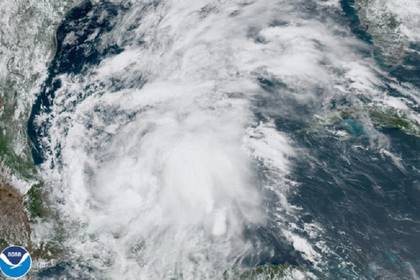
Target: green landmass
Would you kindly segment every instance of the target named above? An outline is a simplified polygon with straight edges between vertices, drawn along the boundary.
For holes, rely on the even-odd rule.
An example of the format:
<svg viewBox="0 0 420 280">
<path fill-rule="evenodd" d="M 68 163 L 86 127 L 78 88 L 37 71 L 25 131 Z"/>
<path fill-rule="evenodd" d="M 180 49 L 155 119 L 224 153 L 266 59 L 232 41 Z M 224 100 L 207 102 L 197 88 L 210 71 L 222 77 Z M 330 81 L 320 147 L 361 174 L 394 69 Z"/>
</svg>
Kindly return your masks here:
<svg viewBox="0 0 420 280">
<path fill-rule="evenodd" d="M 363 134 L 363 124 L 366 117 L 369 118 L 373 126 L 377 129 L 391 128 L 398 129 L 402 132 L 409 135 L 420 137 L 420 124 L 413 120 L 403 113 L 392 109 L 385 109 L 374 106 L 368 106 L 364 107 L 354 108 L 347 107 L 339 108 L 334 111 L 321 116 L 317 116 L 310 125 L 309 128 L 305 129 L 306 132 L 317 132 L 323 127 L 332 127 L 341 129 L 353 136 L 358 136 Z"/>
</svg>

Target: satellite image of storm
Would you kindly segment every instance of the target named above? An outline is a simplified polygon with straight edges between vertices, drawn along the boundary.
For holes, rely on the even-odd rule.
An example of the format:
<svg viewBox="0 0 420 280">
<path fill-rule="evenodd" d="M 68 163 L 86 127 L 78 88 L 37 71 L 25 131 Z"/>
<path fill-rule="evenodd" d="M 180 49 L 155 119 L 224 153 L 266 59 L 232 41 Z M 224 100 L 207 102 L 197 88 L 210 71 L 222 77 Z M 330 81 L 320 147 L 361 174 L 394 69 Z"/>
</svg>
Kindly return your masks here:
<svg viewBox="0 0 420 280">
<path fill-rule="evenodd" d="M 420 0 L 0 0 L 0 279 L 60 280 L 420 280 Z"/>
</svg>

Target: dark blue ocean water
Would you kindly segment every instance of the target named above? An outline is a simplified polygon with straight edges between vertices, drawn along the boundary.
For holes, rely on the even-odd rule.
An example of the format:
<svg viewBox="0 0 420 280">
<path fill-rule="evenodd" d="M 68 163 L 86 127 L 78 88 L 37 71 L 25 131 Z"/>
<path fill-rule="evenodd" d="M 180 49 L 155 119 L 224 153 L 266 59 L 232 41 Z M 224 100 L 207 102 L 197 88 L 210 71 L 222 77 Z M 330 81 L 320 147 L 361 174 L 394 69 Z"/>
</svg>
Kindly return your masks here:
<svg viewBox="0 0 420 280">
<path fill-rule="evenodd" d="M 328 242 L 344 260 L 349 260 L 356 265 L 353 272 L 339 269 L 333 257 L 329 264 L 330 272 L 326 279 L 413 279 L 412 269 L 420 274 L 420 141 L 418 137 L 408 135 L 397 129 L 381 129 L 383 133 L 390 139 L 392 152 L 400 157 L 402 168 L 397 166 L 390 158 L 369 147 L 368 139 L 361 129 L 361 124 L 352 120 L 348 125 L 353 136 L 350 141 L 342 141 L 321 133 L 310 135 L 297 133 L 295 129 L 290 130 L 296 141 L 310 152 L 312 160 L 308 159 L 298 160 L 295 167 L 293 177 L 302 184 L 293 198 L 294 203 L 303 207 L 308 214 L 306 219 L 319 221 L 327 231 Z M 394 77 L 403 82 L 410 82 L 419 87 L 420 67 L 419 56 L 415 53 L 407 56 L 402 64 L 395 68 L 385 68 Z M 372 45 L 371 37 L 360 25 L 354 6 L 354 1 L 345 1 L 340 1 L 354 35 Z M 286 120 L 279 118 L 277 122 L 280 130 L 291 129 Z M 419 46 L 411 46 L 419 51 Z"/>
<path fill-rule="evenodd" d="M 290 196 L 291 203 L 302 208 L 302 216 L 298 218 L 300 223 L 317 222 L 324 228 L 323 240 L 335 252 L 325 260 L 327 269 L 323 275 L 311 268 L 311 263 L 303 259 L 283 237 L 278 235 L 278 230 L 274 224 L 263 228 L 250 228 L 245 234 L 252 242 L 261 244 L 262 250 L 244 260 L 244 265 L 279 264 L 286 263 L 303 267 L 316 273 L 322 279 L 411 279 L 410 268 L 420 273 L 420 139 L 406 134 L 397 129 L 382 129 L 383 133 L 390 139 L 392 153 L 402 158 L 400 167 L 389 157 L 371 147 L 362 123 L 351 118 L 340 124 L 352 135 L 348 141 L 342 141 L 322 130 L 315 133 L 307 133 L 303 128 L 309 126 L 308 119 L 318 110 L 317 106 L 304 106 L 285 96 L 282 100 L 270 100 L 271 93 L 285 90 L 285 84 L 263 76 L 258 81 L 268 95 L 254 101 L 256 119 L 274 119 L 278 130 L 287 133 L 299 147 L 304 148 L 306 153 L 294 161 L 290 179 L 299 183 L 299 187 Z M 38 115 L 50 113 L 56 91 L 61 87 L 60 74 L 82 74 L 90 66 L 98 64 L 103 58 L 122 52 L 122 48 L 115 44 L 100 49 L 101 36 L 113 29 L 112 19 L 127 8 L 105 1 L 95 4 L 85 1 L 67 14 L 58 28 L 56 35 L 57 40 L 56 53 L 50 64 L 47 77 L 33 106 L 28 123 L 28 134 L 31 140 L 33 158 L 36 164 L 43 163 L 48 150 L 41 139 L 48 136 L 49 122 L 39 125 L 34 121 Z M 415 55 L 407 57 L 402 65 L 388 70 L 393 77 L 420 86 L 420 58 Z M 356 36 L 373 47 L 370 35 L 361 27 L 352 1 L 341 0 L 341 4 L 346 17 L 342 19 L 342 24 L 347 24 Z M 54 277 L 66 275 L 69 264 L 64 263 L 39 273 L 39 277 Z M 64 43 L 67 35 L 77 31 L 76 40 L 69 44 Z M 100 15 L 103 10 L 108 11 L 108 19 L 101 20 Z M 355 264 L 352 268 L 339 266 L 344 261 Z M 278 203 L 267 194 L 267 205 Z M 94 40 L 87 39 L 98 29 L 98 33 Z M 278 112 L 279 106 L 283 112 Z"/>
<path fill-rule="evenodd" d="M 50 114 L 56 91 L 60 89 L 61 85 L 60 75 L 65 74 L 82 74 L 89 65 L 97 65 L 101 60 L 110 55 L 114 55 L 119 53 L 123 50 L 116 45 L 110 45 L 103 49 L 98 47 L 101 41 L 102 34 L 110 31 L 113 27 L 112 20 L 122 8 L 106 1 L 95 4 L 89 1 L 85 1 L 68 12 L 57 29 L 56 34 L 56 51 L 48 69 L 48 75 L 33 105 L 28 123 L 28 134 L 30 139 L 32 150 L 32 154 L 35 164 L 41 164 L 45 159 L 45 151 L 42 143 L 42 139 L 48 136 L 48 130 L 50 125 L 46 123 L 39 125 L 35 122 L 37 116 L 43 113 Z M 76 39 L 69 44 L 64 41 L 68 34 L 73 34 Z M 102 11 L 107 11 L 107 19 L 101 19 L 100 17 Z M 94 33 L 97 35 L 92 39 Z"/>
</svg>

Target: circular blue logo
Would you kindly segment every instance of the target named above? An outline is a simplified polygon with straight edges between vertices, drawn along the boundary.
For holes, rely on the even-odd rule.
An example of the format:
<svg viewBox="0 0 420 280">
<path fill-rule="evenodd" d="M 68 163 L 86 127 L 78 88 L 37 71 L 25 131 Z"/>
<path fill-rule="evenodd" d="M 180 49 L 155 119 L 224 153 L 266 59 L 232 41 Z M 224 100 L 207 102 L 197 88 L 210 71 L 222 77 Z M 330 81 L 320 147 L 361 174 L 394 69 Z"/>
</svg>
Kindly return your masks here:
<svg viewBox="0 0 420 280">
<path fill-rule="evenodd" d="M 9 246 L 2 251 L 0 255 L 0 269 L 4 276 L 15 279 L 20 278 L 24 276 L 28 273 L 31 268 L 32 262 L 29 252 L 25 248 L 18 246 Z"/>
</svg>

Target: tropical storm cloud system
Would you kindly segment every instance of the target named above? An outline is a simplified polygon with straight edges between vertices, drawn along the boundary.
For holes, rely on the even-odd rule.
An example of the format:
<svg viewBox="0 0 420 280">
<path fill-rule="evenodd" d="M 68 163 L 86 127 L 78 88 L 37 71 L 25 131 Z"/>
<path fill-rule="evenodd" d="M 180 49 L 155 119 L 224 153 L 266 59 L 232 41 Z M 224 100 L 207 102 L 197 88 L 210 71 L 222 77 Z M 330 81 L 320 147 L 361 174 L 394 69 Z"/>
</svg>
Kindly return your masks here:
<svg viewBox="0 0 420 280">
<path fill-rule="evenodd" d="M 335 280 L 420 280 L 420 0 L 14 0 L 0 0 L 0 252 L 0 271 L 7 276 L 20 266 L 25 279 L 224 280 L 304 279 Z"/>
</svg>

